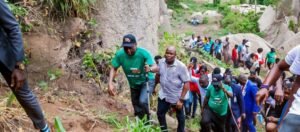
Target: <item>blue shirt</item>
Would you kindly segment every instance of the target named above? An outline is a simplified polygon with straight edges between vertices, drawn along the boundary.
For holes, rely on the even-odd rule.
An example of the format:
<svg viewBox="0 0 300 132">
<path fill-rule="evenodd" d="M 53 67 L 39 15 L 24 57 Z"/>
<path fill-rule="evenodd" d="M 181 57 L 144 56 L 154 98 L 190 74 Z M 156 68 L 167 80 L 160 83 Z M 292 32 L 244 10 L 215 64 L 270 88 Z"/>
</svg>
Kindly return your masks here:
<svg viewBox="0 0 300 132">
<path fill-rule="evenodd" d="M 255 112 L 259 112 L 259 108 L 256 103 L 256 94 L 258 90 L 258 89 L 257 85 L 253 82 L 249 80 L 248 80 L 244 88 L 242 88 L 242 93 L 244 97 L 244 100 L 245 112 L 250 114 L 251 113 Z"/>
<path fill-rule="evenodd" d="M 216 44 L 215 47 L 215 53 L 221 53 L 222 45 L 222 43 L 218 43 L 220 44 Z"/>
<path fill-rule="evenodd" d="M 211 46 L 211 44 L 210 43 L 206 43 L 203 47 L 203 50 L 207 52 L 210 52 Z"/>
<path fill-rule="evenodd" d="M 23 61 L 24 57 L 24 53 L 23 42 L 21 32 L 19 27 L 19 23 L 16 21 L 15 17 L 7 5 L 4 1 L 5 0 L 0 0 L 0 60 L 5 66 L 11 70 L 13 70 L 16 63 L 16 62 L 20 62 Z"/>
</svg>

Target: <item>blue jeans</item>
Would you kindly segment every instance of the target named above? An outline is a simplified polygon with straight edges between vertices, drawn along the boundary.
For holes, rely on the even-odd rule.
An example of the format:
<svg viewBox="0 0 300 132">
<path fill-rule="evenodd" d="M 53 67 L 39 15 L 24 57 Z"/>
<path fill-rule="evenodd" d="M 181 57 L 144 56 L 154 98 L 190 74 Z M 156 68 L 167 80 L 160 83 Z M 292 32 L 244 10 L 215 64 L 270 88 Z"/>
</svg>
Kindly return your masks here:
<svg viewBox="0 0 300 132">
<path fill-rule="evenodd" d="M 176 104 L 172 104 L 165 101 L 165 99 L 161 100 L 162 99 L 158 98 L 158 106 L 157 115 L 160 125 L 161 129 L 163 132 L 167 132 L 168 131 L 167 128 L 166 118 L 166 114 L 170 108 L 174 108 L 176 109 L 176 115 L 178 122 L 177 132 L 184 132 L 185 122 L 184 114 L 183 109 L 179 110 L 175 108 L 175 105 Z"/>
<path fill-rule="evenodd" d="M 148 94 L 146 82 L 145 83 L 135 88 L 130 88 L 131 95 L 131 99 L 134 110 L 134 115 L 137 116 L 141 119 L 143 119 L 146 114 L 148 120 L 150 117 L 150 112 L 148 106 Z M 155 83 L 155 80 L 153 79 L 149 79 L 148 83 L 149 87 L 149 92 L 150 96 L 152 94 Z"/>
<path fill-rule="evenodd" d="M 11 88 L 12 91 L 16 97 L 16 98 L 21 105 L 25 111 L 26 113 L 32 121 L 35 128 L 38 129 L 43 129 L 46 125 L 46 124 L 42 110 L 38 101 L 35 96 L 30 89 L 26 80 L 24 84 L 21 89 L 16 90 L 13 88 Z M 0 62 L 0 71 L 2 75 L 5 79 L 10 87 L 11 81 L 12 70 L 11 72 L 5 65 Z"/>
<path fill-rule="evenodd" d="M 199 96 L 196 92 L 191 92 L 192 98 L 193 98 L 192 101 L 192 107 L 190 107 L 192 110 L 192 117 L 194 117 L 195 116 L 198 104 Z"/>
<path fill-rule="evenodd" d="M 285 118 L 282 120 L 282 124 L 280 128 L 279 127 L 279 132 L 299 132 L 300 130 L 300 126 L 299 128 L 300 122 L 300 115 L 291 114 L 287 114 Z"/>
<path fill-rule="evenodd" d="M 188 95 L 189 95 L 188 99 L 184 100 L 184 106 L 185 116 L 190 116 L 191 114 L 191 108 L 193 97 L 191 92 L 189 90 L 188 93 L 189 91 Z"/>
</svg>

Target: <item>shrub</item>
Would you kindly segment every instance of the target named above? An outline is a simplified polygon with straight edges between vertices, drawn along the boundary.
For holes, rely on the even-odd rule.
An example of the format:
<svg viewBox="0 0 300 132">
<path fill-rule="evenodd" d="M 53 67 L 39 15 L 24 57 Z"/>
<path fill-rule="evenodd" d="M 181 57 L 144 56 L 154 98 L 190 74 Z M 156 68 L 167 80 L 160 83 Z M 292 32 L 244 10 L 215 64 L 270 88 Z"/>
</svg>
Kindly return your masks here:
<svg viewBox="0 0 300 132">
<path fill-rule="evenodd" d="M 21 31 L 24 32 L 28 32 L 32 30 L 33 26 L 30 22 L 29 24 L 27 20 L 26 22 L 25 20 L 29 13 L 26 7 L 20 6 L 22 5 L 13 4 L 7 1 L 4 1 L 8 4 L 8 8 L 9 7 L 11 11 L 14 15 L 20 26 Z"/>
<path fill-rule="evenodd" d="M 295 32 L 296 30 L 296 25 L 294 21 L 292 19 L 291 21 L 290 19 L 289 24 L 288 26 L 291 31 Z"/>
<path fill-rule="evenodd" d="M 259 32 L 258 22 L 257 22 L 259 18 L 259 15 L 258 15 L 253 12 L 251 12 L 247 14 L 243 14 L 230 12 L 230 13 L 227 14 L 221 22 L 221 26 L 229 31 L 229 32 L 234 33 L 253 33 L 258 34 Z"/>
<path fill-rule="evenodd" d="M 44 3 L 44 5 L 50 9 L 50 13 L 57 16 L 62 16 L 63 19 L 67 17 L 73 16 L 78 17 L 86 18 L 87 19 L 91 11 L 92 4 L 95 3 L 96 0 L 45 0 Z"/>
</svg>

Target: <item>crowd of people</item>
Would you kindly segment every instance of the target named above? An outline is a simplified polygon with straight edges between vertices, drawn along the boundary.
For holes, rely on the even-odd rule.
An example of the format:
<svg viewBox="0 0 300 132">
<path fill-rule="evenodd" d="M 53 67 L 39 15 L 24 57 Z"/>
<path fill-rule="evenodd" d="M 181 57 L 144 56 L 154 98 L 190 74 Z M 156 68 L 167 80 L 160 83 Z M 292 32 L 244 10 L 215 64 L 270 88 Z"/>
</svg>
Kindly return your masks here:
<svg viewBox="0 0 300 132">
<path fill-rule="evenodd" d="M 241 43 L 239 44 L 234 44 L 234 45 L 231 51 L 230 50 L 230 44 L 229 39 L 227 36 L 223 42 L 222 41 L 221 39 L 217 39 L 213 40 L 212 39 L 211 37 L 207 37 L 201 38 L 201 36 L 197 36 L 196 38 L 194 33 L 189 41 L 189 46 L 194 49 L 195 48 L 200 48 L 206 52 L 220 60 L 222 60 L 226 63 L 229 64 L 229 63 L 233 64 L 234 68 L 243 67 L 248 69 L 251 71 L 256 71 L 257 74 L 260 75 L 260 70 L 262 66 L 266 67 L 270 70 L 274 65 L 276 63 L 276 59 L 279 60 L 279 58 L 277 58 L 275 49 L 273 48 L 267 53 L 265 57 L 264 58 L 263 52 L 263 48 L 259 48 L 258 47 L 257 52 L 250 52 L 249 48 L 250 48 L 251 44 L 248 39 L 243 39 Z"/>
<path fill-rule="evenodd" d="M 157 116 L 162 131 L 168 131 L 166 119 L 166 114 L 170 111 L 175 111 L 178 122 L 177 132 L 185 132 L 185 120 L 199 116 L 196 111 L 199 103 L 200 107 L 201 121 L 199 122 L 201 126 L 201 132 L 208 132 L 213 131 L 217 132 L 256 131 L 257 118 L 257 114 L 262 114 L 266 123 L 266 131 L 271 132 L 296 132 L 300 131 L 300 76 L 300 44 L 289 51 L 284 59 L 276 58 L 276 52 L 274 48 L 264 56 L 262 48 L 258 48 L 256 53 L 249 53 L 249 41 L 245 39 L 239 44 L 234 46 L 230 55 L 229 47 L 230 43 L 227 37 L 223 43 L 219 38 L 213 41 L 211 37 L 197 38 L 193 35 L 190 44 L 191 48 L 201 48 L 206 52 L 220 60 L 228 62 L 232 59 L 232 64 L 236 67 L 242 66 L 250 70 L 249 76 L 242 74 L 234 76 L 231 69 L 226 69 L 223 74 L 218 66 L 210 71 L 206 64 L 198 62 L 196 57 L 191 57 L 189 64 L 185 64 L 176 58 L 176 48 L 172 46 L 167 47 L 165 53 L 164 57 L 158 56 L 153 58 L 150 52 L 143 48 L 137 46 L 135 35 L 129 34 L 123 37 L 122 48 L 117 51 L 112 61 L 112 65 L 109 78 L 108 91 L 111 96 L 117 95 L 113 84 L 118 68 L 122 67 L 129 83 L 132 104 L 134 109 L 134 115 L 140 118 L 145 118 L 150 121 L 150 112 L 149 99 L 151 94 L 156 92 L 155 87 L 160 84 L 158 95 Z M 20 29 L 15 18 L 4 1 L 0 0 L 0 41 L 0 71 L 14 94 L 29 117 L 32 121 L 34 127 L 42 132 L 50 132 L 51 130 L 46 121 L 40 105 L 33 92 L 31 91 L 26 78 L 24 61 L 24 48 Z M 265 79 L 261 81 L 258 76 L 263 65 L 269 69 L 269 71 Z M 289 71 L 294 75 L 287 78 L 284 71 Z"/>
<path fill-rule="evenodd" d="M 264 49 L 258 48 L 256 53 L 249 53 L 248 48 L 248 40 L 244 39 L 240 45 L 236 45 L 232 50 L 231 60 L 235 66 L 242 66 L 247 67 L 250 71 L 249 75 L 242 74 L 235 76 L 230 68 L 226 69 L 224 73 L 221 72 L 221 68 L 217 67 L 211 70 L 207 67 L 205 63 L 199 63 L 197 57 L 191 57 L 189 63 L 185 64 L 176 58 L 176 48 L 172 46 L 167 47 L 164 57 L 158 55 L 153 58 L 149 52 L 145 49 L 138 47 L 134 36 L 130 34 L 123 37 L 122 48 L 117 52 L 115 57 L 113 58 L 109 84 L 109 93 L 115 96 L 115 90 L 112 84 L 116 72 L 118 67 L 122 66 L 130 85 L 131 97 L 135 115 L 141 118 L 146 117 L 150 121 L 149 102 L 149 97 L 152 93 L 156 93 L 155 87 L 160 83 L 160 88 L 158 92 L 157 116 L 162 131 L 168 131 L 166 119 L 166 114 L 171 111 L 175 113 L 178 121 L 177 132 L 185 132 L 185 120 L 199 116 L 201 117 L 200 126 L 201 124 L 201 132 L 208 132 L 212 131 L 219 132 L 228 132 L 247 131 L 256 132 L 257 116 L 258 114 L 265 119 L 265 123 L 266 131 L 271 132 L 277 131 L 285 109 L 289 108 L 288 104 L 289 100 L 295 92 L 294 88 L 292 84 L 298 79 L 299 68 L 294 66 L 297 62 L 300 56 L 288 55 L 286 60 L 276 59 L 276 53 L 273 47 L 264 60 L 262 53 Z M 203 40 L 198 36 L 196 39 L 193 35 L 191 46 L 193 48 L 200 48 L 221 60 L 230 60 L 230 55 L 223 52 L 229 50 L 229 39 L 227 38 L 223 43 L 218 39 L 214 41 L 209 37 Z M 264 81 L 259 78 L 260 68 L 264 64 L 271 70 Z M 286 78 L 286 74 L 281 71 L 286 70 L 288 64 L 293 66 L 291 70 L 296 75 Z M 293 112 L 298 112 L 297 108 L 299 104 L 295 104 Z M 284 119 L 281 128 L 289 123 Z M 198 103 L 200 106 L 200 115 L 197 114 Z M 288 114 L 290 118 L 295 118 L 295 115 Z M 275 78 L 273 74 L 281 76 L 280 78 Z M 288 128 L 292 130 L 298 130 L 298 128 Z M 282 64 L 285 69 L 279 69 Z M 298 101 L 299 97 L 295 97 Z"/>
</svg>

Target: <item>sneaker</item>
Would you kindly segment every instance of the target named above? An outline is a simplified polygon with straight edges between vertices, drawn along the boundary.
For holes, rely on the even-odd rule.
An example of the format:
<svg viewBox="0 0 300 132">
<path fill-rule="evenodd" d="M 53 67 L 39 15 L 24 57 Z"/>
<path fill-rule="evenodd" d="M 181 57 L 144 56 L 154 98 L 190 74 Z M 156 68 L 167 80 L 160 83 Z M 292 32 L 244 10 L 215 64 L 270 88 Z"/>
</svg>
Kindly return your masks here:
<svg viewBox="0 0 300 132">
<path fill-rule="evenodd" d="M 51 132 L 51 130 L 47 124 L 46 125 L 42 130 L 41 128 L 40 132 Z"/>
</svg>

